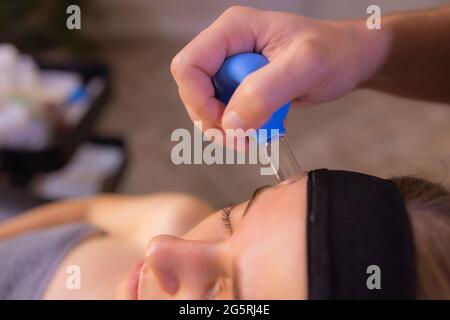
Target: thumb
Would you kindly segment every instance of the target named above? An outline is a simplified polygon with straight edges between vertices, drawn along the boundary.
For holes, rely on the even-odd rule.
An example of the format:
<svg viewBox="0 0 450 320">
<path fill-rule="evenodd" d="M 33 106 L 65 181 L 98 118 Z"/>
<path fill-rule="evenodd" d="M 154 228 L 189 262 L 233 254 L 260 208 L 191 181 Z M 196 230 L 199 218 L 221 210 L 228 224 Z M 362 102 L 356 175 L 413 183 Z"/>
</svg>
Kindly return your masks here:
<svg viewBox="0 0 450 320">
<path fill-rule="evenodd" d="M 286 53 L 277 57 L 272 61 L 260 69 L 248 75 L 237 88 L 230 100 L 224 112 L 222 119 L 222 125 L 223 129 L 240 129 L 258 128 L 262 126 L 271 116 L 278 109 L 288 102 L 302 95 L 309 86 L 311 81 L 308 76 L 310 68 L 308 59 L 302 59 L 302 55 L 298 51 L 294 54 Z"/>
</svg>

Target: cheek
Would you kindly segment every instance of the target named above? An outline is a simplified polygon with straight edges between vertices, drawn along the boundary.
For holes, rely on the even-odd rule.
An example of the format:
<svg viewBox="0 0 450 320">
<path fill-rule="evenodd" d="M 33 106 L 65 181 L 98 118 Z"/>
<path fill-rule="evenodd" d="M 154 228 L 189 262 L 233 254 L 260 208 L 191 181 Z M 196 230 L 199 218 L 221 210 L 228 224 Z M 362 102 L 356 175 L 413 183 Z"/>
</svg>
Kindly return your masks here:
<svg viewBox="0 0 450 320">
<path fill-rule="evenodd" d="M 232 239 L 235 251 L 242 253 L 239 263 L 242 273 L 244 297 L 259 299 L 275 298 L 280 299 L 304 298 L 306 290 L 306 221 L 297 202 L 294 206 L 287 198 L 284 202 L 272 200 L 274 201 L 262 201 L 258 203 L 249 211 L 236 234 L 236 239 Z"/>
<path fill-rule="evenodd" d="M 248 254 L 243 255 L 240 264 L 243 292 L 244 297 L 252 299 L 302 299 L 306 297 L 306 260 L 301 259 L 302 256 L 300 248 L 285 244 L 283 249 L 271 247 L 264 245 L 249 251 Z M 253 267 L 258 265 L 258 268 Z"/>
<path fill-rule="evenodd" d="M 236 251 L 242 252 L 239 263 L 242 276 L 242 284 L 244 296 L 253 299 L 301 299 L 306 297 L 307 272 L 306 267 L 307 267 L 306 242 L 306 238 L 300 230 L 300 226 L 280 226 L 270 225 L 263 234 L 258 234 L 248 235 L 247 241 L 248 245 L 245 247 L 235 248 Z"/>
</svg>

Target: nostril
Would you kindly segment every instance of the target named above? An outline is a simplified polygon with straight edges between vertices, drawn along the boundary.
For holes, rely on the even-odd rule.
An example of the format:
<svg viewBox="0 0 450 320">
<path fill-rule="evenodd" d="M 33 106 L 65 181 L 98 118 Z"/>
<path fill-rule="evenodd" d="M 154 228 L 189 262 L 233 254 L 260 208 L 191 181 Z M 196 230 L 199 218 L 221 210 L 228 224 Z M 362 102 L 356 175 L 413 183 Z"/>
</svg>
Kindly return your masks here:
<svg viewBox="0 0 450 320">
<path fill-rule="evenodd" d="M 171 270 L 153 270 L 154 272 L 160 287 L 163 290 L 170 295 L 173 295 L 177 293 L 180 287 L 178 279 L 174 272 Z"/>
</svg>

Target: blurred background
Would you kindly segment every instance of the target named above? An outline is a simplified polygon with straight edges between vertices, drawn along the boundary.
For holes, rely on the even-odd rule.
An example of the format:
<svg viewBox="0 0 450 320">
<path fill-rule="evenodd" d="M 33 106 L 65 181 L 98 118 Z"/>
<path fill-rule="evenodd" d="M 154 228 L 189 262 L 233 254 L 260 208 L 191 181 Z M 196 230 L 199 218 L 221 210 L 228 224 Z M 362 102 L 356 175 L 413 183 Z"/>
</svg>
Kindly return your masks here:
<svg viewBox="0 0 450 320">
<path fill-rule="evenodd" d="M 24 143 L 18 148 L 4 143 L 0 156 L 0 183 L 3 187 L 4 198 L 11 199 L 11 189 L 41 198 L 53 198 L 106 191 L 134 194 L 168 191 L 188 192 L 204 198 L 216 206 L 246 199 L 258 185 L 275 183 L 274 177 L 260 177 L 258 166 L 174 165 L 169 157 L 175 143 L 170 141 L 172 130 L 184 127 L 192 131 L 193 127 L 177 95 L 177 89 L 169 71 L 170 60 L 190 39 L 216 19 L 225 9 L 234 4 L 246 5 L 258 8 L 292 12 L 318 19 L 341 19 L 366 17 L 366 8 L 371 4 L 380 5 L 383 15 L 393 11 L 423 8 L 450 3 L 446 0 L 367 1 L 363 0 L 276 0 L 219 1 L 197 0 L 102 0 L 80 1 L 42 0 L 18 0 L 0 2 L 0 43 L 13 43 L 19 52 L 31 54 L 39 70 L 62 71 L 66 73 L 39 73 L 48 87 L 47 105 L 66 105 L 66 109 L 52 106 L 52 135 L 41 128 L 33 132 L 48 133 L 38 143 L 43 145 L 33 151 L 40 157 L 23 151 Z M 450 110 L 448 106 L 400 98 L 361 89 L 337 101 L 312 108 L 292 110 L 287 125 L 289 138 L 300 165 L 306 170 L 323 167 L 358 171 L 383 177 L 405 174 L 415 174 L 445 183 L 449 182 L 450 148 Z M 67 30 L 66 25 L 66 9 L 72 3 L 81 7 L 81 30 Z M 53 94 L 54 90 L 68 94 L 59 100 Z M 8 111 L 8 117 L 21 119 L 16 111 Z M 45 154 L 45 143 L 55 147 Z M 29 169 L 39 165 L 46 170 Z M 26 124 L 28 129 L 33 121 L 27 120 Z M 32 69 L 26 61 L 21 63 Z"/>
</svg>

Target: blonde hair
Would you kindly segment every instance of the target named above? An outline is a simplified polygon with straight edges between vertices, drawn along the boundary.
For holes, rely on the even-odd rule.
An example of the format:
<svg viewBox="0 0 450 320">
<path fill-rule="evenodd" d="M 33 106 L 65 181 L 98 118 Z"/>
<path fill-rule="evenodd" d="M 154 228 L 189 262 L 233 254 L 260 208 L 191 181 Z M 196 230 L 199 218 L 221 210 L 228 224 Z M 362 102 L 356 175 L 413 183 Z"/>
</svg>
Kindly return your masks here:
<svg viewBox="0 0 450 320">
<path fill-rule="evenodd" d="M 416 257 L 417 285 L 417 299 L 450 299 L 450 192 L 440 184 L 434 183 L 424 179 L 408 176 L 403 177 L 396 177 L 391 179 L 399 188 L 403 195 L 411 223 L 415 247 Z"/>
</svg>

